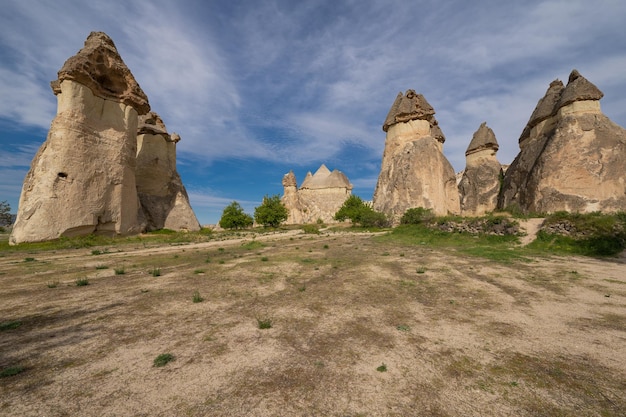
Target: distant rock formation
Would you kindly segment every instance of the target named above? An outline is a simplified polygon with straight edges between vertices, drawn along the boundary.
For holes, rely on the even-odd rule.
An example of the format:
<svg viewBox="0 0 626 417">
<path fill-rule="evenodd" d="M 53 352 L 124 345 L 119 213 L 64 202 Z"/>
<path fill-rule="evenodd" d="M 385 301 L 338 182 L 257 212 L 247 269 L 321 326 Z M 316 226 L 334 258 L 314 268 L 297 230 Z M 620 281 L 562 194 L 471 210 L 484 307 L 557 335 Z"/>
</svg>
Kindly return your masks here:
<svg viewBox="0 0 626 417">
<path fill-rule="evenodd" d="M 314 223 L 320 220 L 326 223 L 335 223 L 334 215 L 350 195 L 353 187 L 346 176 L 342 172 L 335 169 L 331 172 L 323 163 L 314 175 L 308 172 L 305 179 L 298 190 L 296 178 L 292 170 L 285 175 L 282 182 L 284 189 L 284 194 L 282 198 L 282 202 L 288 210 L 288 218 L 285 224 L 303 224 Z"/>
<path fill-rule="evenodd" d="M 435 111 L 421 94 L 416 94 L 414 90 L 407 90 L 406 94 L 399 93 L 388 114 L 383 126 L 383 131 L 387 132 L 382 164 L 373 200 L 373 208 L 390 216 L 396 224 L 407 209 L 417 207 L 432 209 L 437 215 L 445 215 L 449 213 L 459 214 L 460 210 L 459 196 L 453 168 L 441 151 L 445 138 L 434 116 Z"/>
<path fill-rule="evenodd" d="M 506 173 L 498 202 L 500 208 L 516 207 L 524 212 L 553 212 L 562 210 L 573 212 L 591 212 L 595 211 L 612 212 L 626 209 L 626 130 L 614 123 L 602 113 L 599 101 L 604 95 L 600 90 L 576 71 L 572 70 L 566 87 L 558 79 L 551 83 L 545 95 L 538 103 L 519 139 L 520 151 Z"/>
<path fill-rule="evenodd" d="M 161 118 L 155 112 L 151 112 L 146 115 L 140 116 L 137 137 L 137 154 L 136 177 L 137 190 L 146 223 L 146 231 L 163 229 L 195 231 L 200 230 L 200 225 L 190 205 L 187 193 L 176 168 L 176 143 L 180 140 L 180 136 L 175 133 L 169 134 Z"/>
<path fill-rule="evenodd" d="M 136 173 L 138 116 L 145 114 L 150 110 L 148 99 L 121 58 L 112 40 L 103 32 L 92 32 L 77 55 L 68 59 L 58 73 L 58 79 L 50 83 L 57 98 L 57 114 L 52 123 L 46 140 L 34 158 L 23 185 L 16 222 L 10 240 L 10 244 L 49 240 L 64 236 L 74 236 L 90 234 L 126 235 L 140 232 L 144 226 L 141 220 L 143 216 L 137 192 Z"/>
<path fill-rule="evenodd" d="M 474 134 L 466 152 L 466 167 L 458 185 L 460 200 L 461 214 L 468 216 L 481 216 L 496 209 L 502 176 L 502 167 L 496 158 L 496 154 L 499 148 L 494 132 L 483 122 Z"/>
</svg>

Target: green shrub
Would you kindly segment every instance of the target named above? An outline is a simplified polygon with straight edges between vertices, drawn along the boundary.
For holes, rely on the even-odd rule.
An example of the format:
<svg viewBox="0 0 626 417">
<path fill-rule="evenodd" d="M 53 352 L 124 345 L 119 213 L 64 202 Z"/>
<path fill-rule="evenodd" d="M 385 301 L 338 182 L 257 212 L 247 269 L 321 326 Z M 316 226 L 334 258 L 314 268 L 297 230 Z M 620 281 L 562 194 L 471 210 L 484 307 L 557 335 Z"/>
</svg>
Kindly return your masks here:
<svg viewBox="0 0 626 417">
<path fill-rule="evenodd" d="M 319 226 L 312 224 L 302 225 L 302 229 L 305 234 L 318 234 L 320 233 Z"/>
<path fill-rule="evenodd" d="M 418 207 L 414 208 L 411 208 L 405 211 L 403 215 L 400 220 L 401 224 L 429 224 L 435 219 L 435 215 L 431 209 L 427 209 L 422 207 Z"/>
<path fill-rule="evenodd" d="M 161 269 L 156 267 L 152 269 L 148 272 L 154 277 L 162 276 L 161 275 Z"/>
<path fill-rule="evenodd" d="M 383 213 L 376 212 L 359 197 L 355 195 L 351 195 L 343 204 L 335 214 L 334 219 L 338 221 L 344 221 L 347 219 L 351 220 L 353 224 L 357 224 L 366 227 L 386 227 L 390 224 L 387 218 Z"/>
<path fill-rule="evenodd" d="M 77 278 L 75 282 L 76 286 L 85 286 L 89 285 L 89 280 L 86 278 Z"/>
<path fill-rule="evenodd" d="M 125 269 L 122 265 L 121 267 L 117 267 L 114 269 L 115 275 L 124 275 L 125 273 Z"/>
</svg>

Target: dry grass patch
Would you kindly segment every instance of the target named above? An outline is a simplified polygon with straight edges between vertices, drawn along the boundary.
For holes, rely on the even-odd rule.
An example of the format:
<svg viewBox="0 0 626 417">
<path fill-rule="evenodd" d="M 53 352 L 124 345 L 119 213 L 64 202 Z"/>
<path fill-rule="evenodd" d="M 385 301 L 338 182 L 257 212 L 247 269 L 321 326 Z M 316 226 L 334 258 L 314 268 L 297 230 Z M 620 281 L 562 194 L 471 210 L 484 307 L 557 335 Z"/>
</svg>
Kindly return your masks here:
<svg viewBox="0 0 626 417">
<path fill-rule="evenodd" d="M 349 231 L 327 235 L 272 234 L 174 246 L 151 241 L 148 248 L 133 242 L 107 245 L 110 250 L 95 257 L 87 250 L 39 251 L 33 254 L 15 249 L 1 257 L 0 315 L 3 326 L 0 341 L 0 370 L 21 366 L 25 371 L 1 379 L 0 415 L 188 415 L 192 416 L 275 415 L 417 415 L 440 416 L 561 415 L 622 416 L 626 407 L 623 296 L 624 265 L 593 260 L 553 259 L 495 261 L 429 245 L 409 245 Z M 177 359 L 156 370 L 152 363 L 160 353 L 171 353 Z M 87 278 L 91 284 L 77 289 L 75 280 Z M 148 272 L 157 265 L 163 273 L 156 279 Z M 124 265 L 125 275 L 115 275 L 113 267 Z M 94 269 L 97 264 L 111 266 L 107 272 Z M 45 285 L 53 280 L 60 282 L 53 291 Z M 272 323 L 270 328 L 259 328 L 264 319 Z M 194 291 L 204 302 L 192 303 Z"/>
</svg>

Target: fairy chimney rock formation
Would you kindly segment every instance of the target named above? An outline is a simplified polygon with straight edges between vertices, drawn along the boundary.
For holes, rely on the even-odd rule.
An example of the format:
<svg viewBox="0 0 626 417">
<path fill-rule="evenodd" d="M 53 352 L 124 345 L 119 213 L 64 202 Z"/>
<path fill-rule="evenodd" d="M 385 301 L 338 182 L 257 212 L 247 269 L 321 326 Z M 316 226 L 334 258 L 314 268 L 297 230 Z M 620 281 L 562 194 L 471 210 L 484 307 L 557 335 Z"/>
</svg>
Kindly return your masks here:
<svg viewBox="0 0 626 417">
<path fill-rule="evenodd" d="M 551 83 L 545 95 L 539 102 L 520 138 L 520 152 L 506 172 L 498 202 L 500 208 L 516 207 L 525 212 L 553 212 L 557 211 L 584 212 L 601 211 L 612 212 L 626 209 L 626 130 L 614 123 L 602 113 L 599 101 L 604 94 L 577 71 L 573 70 L 565 87 L 558 80 Z"/>
<path fill-rule="evenodd" d="M 497 152 L 499 147 L 494 132 L 483 122 L 475 133 L 466 151 L 466 167 L 458 185 L 462 215 L 479 216 L 492 211 L 497 208 L 497 201 L 502 173 L 502 168 L 496 157 Z"/>
<path fill-rule="evenodd" d="M 12 244 L 94 233 L 117 234 L 123 235 L 138 232 L 141 227 L 138 221 L 139 203 L 136 190 L 135 172 L 137 117 L 149 111 L 148 100 L 119 55 L 111 39 L 105 33 L 93 32 L 88 37 L 83 48 L 73 57 L 67 60 L 58 74 L 58 79 L 50 83 L 57 98 L 57 114 L 52 123 L 46 140 L 39 150 L 24 181 L 16 222 L 10 240 Z"/>
<path fill-rule="evenodd" d="M 24 181 L 16 221 L 8 243 L 35 242 L 67 236 L 75 236 L 91 234 L 126 235 L 141 232 L 146 226 L 146 217 L 140 203 L 137 191 L 137 151 L 138 115 L 146 115 L 150 110 L 148 99 L 117 51 L 113 42 L 104 32 L 93 32 L 88 36 L 83 48 L 74 56 L 68 59 L 58 73 L 58 79 L 50 83 L 57 100 L 57 113 L 52 122 L 46 139 L 35 156 Z M 175 170 L 175 155 L 167 144 L 159 144 L 159 150 L 154 150 L 170 169 Z M 172 139 L 157 118 L 144 134 Z M 146 186 L 144 177 L 140 176 L 140 187 L 150 188 L 150 192 L 163 193 L 163 184 L 150 183 Z M 178 174 L 168 176 L 170 194 L 180 191 Z M 183 199 L 177 197 L 172 211 L 176 211 Z M 144 121 L 142 129 L 151 124 L 149 115 Z M 140 152 L 148 149 L 142 141 Z M 140 172 L 146 169 L 142 162 Z"/>
<path fill-rule="evenodd" d="M 443 215 L 450 213 L 458 214 L 460 211 L 459 198 L 454 169 L 441 151 L 445 138 L 434 116 L 435 111 L 421 94 L 416 94 L 414 90 L 408 90 L 405 94 L 399 93 L 383 125 L 383 129 L 386 133 L 386 138 L 382 164 L 373 200 L 373 209 L 388 214 L 396 224 L 407 209 L 417 207 L 432 209 L 436 214 Z"/>
<path fill-rule="evenodd" d="M 336 169 L 331 172 L 323 163 L 314 175 L 309 172 L 298 190 L 296 178 L 292 171 L 284 175 L 282 183 L 284 188 L 283 203 L 288 210 L 288 218 L 285 224 L 301 224 L 314 223 L 320 220 L 326 223 L 333 223 L 335 214 L 351 194 L 352 186 L 345 174 Z"/>
<path fill-rule="evenodd" d="M 199 223 L 190 205 L 188 195 L 176 168 L 176 143 L 180 140 L 180 136 L 174 133 L 170 136 L 161 118 L 155 112 L 150 112 L 144 116 L 140 116 L 137 137 L 137 152 L 136 175 L 137 192 L 140 201 L 147 230 L 156 230 L 164 228 L 174 230 L 196 231 L 200 229 Z"/>
</svg>

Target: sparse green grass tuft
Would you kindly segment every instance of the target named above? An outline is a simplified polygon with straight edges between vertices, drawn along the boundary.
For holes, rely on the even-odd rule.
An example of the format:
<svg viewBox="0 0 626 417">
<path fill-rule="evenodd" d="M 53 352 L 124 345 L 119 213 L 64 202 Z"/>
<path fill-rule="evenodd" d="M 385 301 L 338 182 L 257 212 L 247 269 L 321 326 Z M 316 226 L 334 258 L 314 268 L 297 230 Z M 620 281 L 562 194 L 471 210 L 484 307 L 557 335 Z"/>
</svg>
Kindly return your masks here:
<svg viewBox="0 0 626 417">
<path fill-rule="evenodd" d="M 47 286 L 49 288 L 56 288 L 59 284 L 59 280 L 51 280 L 53 281 L 48 281 Z"/>
<path fill-rule="evenodd" d="M 121 267 L 117 267 L 114 269 L 115 275 L 124 275 L 125 273 L 125 269 L 122 265 Z"/>
<path fill-rule="evenodd" d="M 94 268 L 96 268 L 96 270 L 101 270 L 108 269 L 108 266 L 106 265 L 98 265 Z"/>
<path fill-rule="evenodd" d="M 205 272 L 205 270 L 203 269 L 195 269 L 194 272 L 194 274 L 204 274 Z"/>
<path fill-rule="evenodd" d="M 166 365 L 170 362 L 176 359 L 175 358 L 171 353 L 165 353 L 159 355 L 154 359 L 153 364 L 154 367 L 162 367 Z"/>
<path fill-rule="evenodd" d="M 24 262 L 34 262 L 36 259 L 33 257 L 26 257 L 25 259 L 24 257 Z"/>
<path fill-rule="evenodd" d="M 259 330 L 260 329 L 268 329 L 272 328 L 272 320 L 269 318 L 257 318 L 257 322 Z"/>
<path fill-rule="evenodd" d="M 6 368 L 1 371 L 0 372 L 0 378 L 2 378 L 14 376 L 23 372 L 26 368 L 22 366 L 12 366 Z"/>
<path fill-rule="evenodd" d="M 379 372 L 386 372 L 387 370 L 387 365 L 384 363 L 383 363 L 375 369 Z"/>
<path fill-rule="evenodd" d="M 266 256 L 262 257 L 261 256 L 261 261 L 263 262 L 267 262 L 269 260 L 268 257 L 264 257 Z"/>
<path fill-rule="evenodd" d="M 15 320 L 11 321 L 0 323 L 0 331 L 3 331 L 15 329 L 21 326 L 23 322 Z"/>
<path fill-rule="evenodd" d="M 421 266 L 417 268 L 416 271 L 419 274 L 424 274 L 426 272 L 426 268 L 422 266 Z"/>
<path fill-rule="evenodd" d="M 200 294 L 199 291 L 196 290 L 193 294 L 192 299 L 193 303 L 199 303 L 205 300 L 204 299 Z"/>
<path fill-rule="evenodd" d="M 89 285 L 89 280 L 86 278 L 79 278 L 75 280 L 76 287 L 77 286 L 85 286 Z"/>
<path fill-rule="evenodd" d="M 161 268 L 156 267 L 152 269 L 148 272 L 154 277 L 162 276 L 161 275 Z"/>
</svg>

